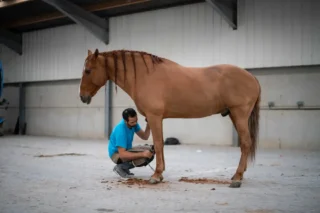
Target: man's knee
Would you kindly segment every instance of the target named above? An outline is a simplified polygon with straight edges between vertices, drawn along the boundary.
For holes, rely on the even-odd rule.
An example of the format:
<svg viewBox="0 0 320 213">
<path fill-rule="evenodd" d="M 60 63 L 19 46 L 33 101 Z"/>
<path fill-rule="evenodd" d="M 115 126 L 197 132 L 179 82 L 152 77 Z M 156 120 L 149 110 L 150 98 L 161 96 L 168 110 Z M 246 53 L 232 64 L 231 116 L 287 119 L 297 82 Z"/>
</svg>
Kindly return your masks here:
<svg viewBox="0 0 320 213">
<path fill-rule="evenodd" d="M 135 167 L 139 167 L 146 166 L 155 159 L 154 158 L 155 153 L 153 145 L 150 145 L 146 144 L 144 145 L 140 145 L 134 146 L 130 149 L 126 151 L 131 152 L 135 152 L 133 153 L 143 152 L 147 150 L 148 150 L 153 154 L 151 158 L 146 158 L 130 159 L 130 160 L 128 159 L 125 161 L 121 159 L 119 153 L 115 153 L 111 158 L 112 160 L 115 164 L 119 164 L 127 162 L 132 162 Z"/>
<path fill-rule="evenodd" d="M 119 153 L 116 153 L 111 156 L 111 160 L 116 164 L 121 164 L 122 162 L 121 158 L 120 157 Z"/>
</svg>

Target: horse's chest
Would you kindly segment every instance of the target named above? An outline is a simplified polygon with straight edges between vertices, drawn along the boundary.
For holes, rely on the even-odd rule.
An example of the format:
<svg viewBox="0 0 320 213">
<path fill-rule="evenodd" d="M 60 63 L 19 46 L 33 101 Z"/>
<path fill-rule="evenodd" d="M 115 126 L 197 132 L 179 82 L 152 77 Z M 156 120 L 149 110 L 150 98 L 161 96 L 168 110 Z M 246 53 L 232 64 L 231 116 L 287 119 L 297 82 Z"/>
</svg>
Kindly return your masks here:
<svg viewBox="0 0 320 213">
<path fill-rule="evenodd" d="M 138 112 L 143 116 L 145 116 L 145 111 L 143 109 L 143 107 L 142 107 L 140 102 L 139 101 L 135 101 L 135 104 Z"/>
</svg>

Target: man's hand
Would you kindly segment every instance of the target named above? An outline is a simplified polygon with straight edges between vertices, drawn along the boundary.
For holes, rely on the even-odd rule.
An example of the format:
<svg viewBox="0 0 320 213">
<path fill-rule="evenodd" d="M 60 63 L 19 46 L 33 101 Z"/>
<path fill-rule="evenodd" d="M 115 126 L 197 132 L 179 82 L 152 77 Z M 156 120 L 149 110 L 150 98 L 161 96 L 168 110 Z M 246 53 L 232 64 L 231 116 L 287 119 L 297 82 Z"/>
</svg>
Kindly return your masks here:
<svg viewBox="0 0 320 213">
<path fill-rule="evenodd" d="M 143 150 L 143 154 L 145 158 L 149 158 L 149 159 L 153 156 L 153 152 L 152 154 L 149 150 L 145 150 L 144 152 Z"/>
</svg>

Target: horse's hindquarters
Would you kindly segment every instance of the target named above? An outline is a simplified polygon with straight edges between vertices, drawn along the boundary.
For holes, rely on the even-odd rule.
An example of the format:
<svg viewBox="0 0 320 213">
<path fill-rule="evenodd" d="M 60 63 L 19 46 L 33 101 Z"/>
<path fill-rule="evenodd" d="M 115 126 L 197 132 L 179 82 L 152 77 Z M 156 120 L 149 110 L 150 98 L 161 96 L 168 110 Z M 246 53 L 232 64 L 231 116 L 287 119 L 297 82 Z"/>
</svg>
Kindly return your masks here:
<svg viewBox="0 0 320 213">
<path fill-rule="evenodd" d="M 240 68 L 228 65 L 222 68 L 222 76 L 219 81 L 219 86 L 220 96 L 221 100 L 227 108 L 231 108 L 241 106 L 249 105 L 253 105 L 256 101 L 260 93 L 260 87 L 259 83 L 255 77 L 250 73 Z"/>
</svg>

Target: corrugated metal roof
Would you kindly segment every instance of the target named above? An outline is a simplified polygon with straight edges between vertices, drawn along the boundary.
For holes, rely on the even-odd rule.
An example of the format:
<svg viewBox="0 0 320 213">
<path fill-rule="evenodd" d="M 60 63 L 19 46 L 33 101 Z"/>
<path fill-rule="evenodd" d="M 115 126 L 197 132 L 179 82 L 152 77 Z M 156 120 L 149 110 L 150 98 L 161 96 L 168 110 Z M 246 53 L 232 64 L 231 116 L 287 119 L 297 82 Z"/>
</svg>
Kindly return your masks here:
<svg viewBox="0 0 320 213">
<path fill-rule="evenodd" d="M 49 28 L 57 26 L 61 26 L 69 24 L 74 23 L 70 18 L 64 16 L 54 19 L 46 20 L 46 17 L 50 17 L 51 15 L 56 13 L 61 14 L 59 11 L 52 6 L 42 1 L 31 0 L 18 4 L 13 4 L 13 6 L 8 7 L 0 8 L 0 27 L 5 28 L 14 32 L 18 33 L 31 31 L 36 30 Z M 172 0 L 140 1 L 136 4 L 123 4 L 123 2 L 129 3 L 132 1 L 102 0 L 71 0 L 71 2 L 77 5 L 85 8 L 89 6 L 97 5 L 101 3 L 113 5 L 121 5 L 118 7 L 111 7 L 106 9 L 96 10 L 92 11 L 92 13 L 98 16 L 103 18 L 116 16 L 157 9 L 170 7 L 180 5 L 189 4 L 193 3 L 204 2 L 204 0 Z M 39 18 L 43 20 L 31 23 L 33 21 L 25 21 L 28 20 L 34 20 Z"/>
</svg>

